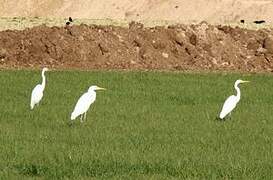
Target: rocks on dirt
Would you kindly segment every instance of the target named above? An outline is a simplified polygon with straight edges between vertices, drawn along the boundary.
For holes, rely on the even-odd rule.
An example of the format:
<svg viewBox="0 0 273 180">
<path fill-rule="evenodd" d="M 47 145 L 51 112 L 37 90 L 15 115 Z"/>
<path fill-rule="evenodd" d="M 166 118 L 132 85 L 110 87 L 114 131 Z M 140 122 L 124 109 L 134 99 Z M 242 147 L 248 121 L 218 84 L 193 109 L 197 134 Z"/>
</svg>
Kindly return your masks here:
<svg viewBox="0 0 273 180">
<path fill-rule="evenodd" d="M 0 51 L 0 59 L 4 59 L 7 55 L 7 53 L 6 49 L 1 48 Z"/>
<path fill-rule="evenodd" d="M 174 25 L 166 27 L 160 27 L 148 28 L 137 22 L 131 22 L 128 28 L 109 26 L 92 25 L 90 26 L 85 25 L 60 27 L 52 27 L 40 26 L 20 31 L 16 31 L 9 30 L 0 32 L 0 68 L 20 68 L 25 67 L 29 68 L 46 66 L 63 69 L 68 68 L 95 69 L 151 69 L 174 70 L 233 70 L 257 72 L 258 71 L 273 71 L 273 34 L 272 30 L 261 30 L 257 31 L 238 28 L 234 28 L 227 26 L 213 26 L 203 22 L 196 25 Z"/>
<path fill-rule="evenodd" d="M 248 40 L 247 47 L 247 49 L 250 50 L 256 51 L 260 46 L 259 42 L 255 39 L 251 38 Z"/>
<path fill-rule="evenodd" d="M 197 36 L 194 34 L 192 34 L 189 38 L 190 43 L 195 46 L 197 45 Z"/>
<path fill-rule="evenodd" d="M 265 38 L 263 46 L 267 51 L 268 53 L 273 54 L 273 36 L 269 36 Z"/>
<path fill-rule="evenodd" d="M 169 54 L 164 52 L 163 51 L 162 55 L 164 58 L 168 58 L 169 56 Z"/>
<path fill-rule="evenodd" d="M 176 33 L 178 34 L 175 34 L 174 40 L 178 45 L 183 46 L 183 45 L 185 41 L 185 34 L 181 33 Z"/>
<path fill-rule="evenodd" d="M 138 22 L 133 21 L 129 23 L 129 29 L 133 30 L 134 29 L 143 29 L 144 25 Z"/>
</svg>

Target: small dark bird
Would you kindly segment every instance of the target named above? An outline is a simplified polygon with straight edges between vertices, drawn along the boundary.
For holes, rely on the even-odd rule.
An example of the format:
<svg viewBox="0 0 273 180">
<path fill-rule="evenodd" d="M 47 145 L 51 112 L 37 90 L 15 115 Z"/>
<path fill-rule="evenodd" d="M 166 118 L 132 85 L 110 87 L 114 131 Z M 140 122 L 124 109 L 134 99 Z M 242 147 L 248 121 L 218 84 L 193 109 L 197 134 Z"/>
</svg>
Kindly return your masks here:
<svg viewBox="0 0 273 180">
<path fill-rule="evenodd" d="M 66 22 L 66 25 L 69 26 L 73 21 L 71 17 L 68 18 L 69 21 Z"/>
<path fill-rule="evenodd" d="M 245 20 L 241 19 L 243 20 L 240 20 L 240 23 L 245 23 Z"/>
<path fill-rule="evenodd" d="M 255 24 L 261 24 L 266 22 L 264 20 L 260 20 L 258 21 L 254 21 Z"/>
</svg>

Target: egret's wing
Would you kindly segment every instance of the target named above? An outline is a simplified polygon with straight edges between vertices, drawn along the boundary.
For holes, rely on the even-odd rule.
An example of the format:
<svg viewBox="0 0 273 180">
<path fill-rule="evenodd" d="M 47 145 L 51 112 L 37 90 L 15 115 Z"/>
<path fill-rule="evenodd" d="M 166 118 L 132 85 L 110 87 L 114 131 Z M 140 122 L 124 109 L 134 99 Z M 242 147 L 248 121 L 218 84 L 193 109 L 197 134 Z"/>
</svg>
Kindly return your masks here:
<svg viewBox="0 0 273 180">
<path fill-rule="evenodd" d="M 82 114 L 86 108 L 87 102 L 87 98 L 88 94 L 86 93 L 84 93 L 78 100 L 76 104 L 73 112 L 77 114 Z"/>
<path fill-rule="evenodd" d="M 77 102 L 75 107 L 73 113 L 78 116 L 79 115 L 84 113 L 88 110 L 90 106 L 94 101 L 94 100 L 93 96 L 88 93 L 84 93 L 79 99 Z"/>
<path fill-rule="evenodd" d="M 41 85 L 39 83 L 38 86 L 37 84 L 33 90 L 32 89 L 31 99 L 31 103 L 37 104 L 35 103 L 37 103 L 42 99 L 43 95 L 43 90 Z"/>
<path fill-rule="evenodd" d="M 220 114 L 220 118 L 223 118 L 228 114 L 236 107 L 237 101 L 236 96 L 232 95 L 233 96 L 229 96 L 224 103 L 223 107 Z"/>
</svg>

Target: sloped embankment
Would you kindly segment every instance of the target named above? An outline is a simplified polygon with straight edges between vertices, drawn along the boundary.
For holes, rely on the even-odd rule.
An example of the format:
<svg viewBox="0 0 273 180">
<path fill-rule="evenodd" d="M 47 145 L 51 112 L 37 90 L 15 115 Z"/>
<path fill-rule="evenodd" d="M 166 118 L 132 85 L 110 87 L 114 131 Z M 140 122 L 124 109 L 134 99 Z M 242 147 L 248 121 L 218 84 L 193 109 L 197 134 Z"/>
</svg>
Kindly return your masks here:
<svg viewBox="0 0 273 180">
<path fill-rule="evenodd" d="M 45 66 L 62 69 L 69 68 L 94 69 L 149 69 L 172 70 L 234 70 L 256 72 L 262 71 L 273 72 L 273 31 L 264 29 L 256 31 L 238 28 L 233 28 L 226 26 L 214 26 L 203 23 L 196 25 L 179 25 L 164 27 L 144 28 L 142 24 L 135 23 L 131 23 L 129 28 L 116 27 L 112 26 L 89 26 L 85 25 L 61 27 L 52 27 L 40 26 L 20 31 L 13 31 L 9 30 L 0 32 L 0 68 L 29 68 Z"/>
</svg>

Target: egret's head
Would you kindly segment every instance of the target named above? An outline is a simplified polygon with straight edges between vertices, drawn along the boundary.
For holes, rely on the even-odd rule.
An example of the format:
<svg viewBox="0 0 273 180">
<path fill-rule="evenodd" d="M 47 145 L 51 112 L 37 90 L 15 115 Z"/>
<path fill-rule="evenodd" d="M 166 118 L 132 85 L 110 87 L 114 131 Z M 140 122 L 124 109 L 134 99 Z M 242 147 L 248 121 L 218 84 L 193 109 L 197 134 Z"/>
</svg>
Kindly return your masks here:
<svg viewBox="0 0 273 180">
<path fill-rule="evenodd" d="M 90 86 L 88 90 L 89 91 L 103 90 L 107 90 L 104 88 L 102 88 L 95 85 L 91 86 Z"/>
<path fill-rule="evenodd" d="M 239 79 L 240 80 L 236 80 L 235 85 L 237 85 L 241 83 L 247 83 L 251 81 L 246 81 Z"/>
<path fill-rule="evenodd" d="M 48 68 L 43 68 L 43 70 L 41 71 L 45 72 L 49 70 Z"/>
</svg>

